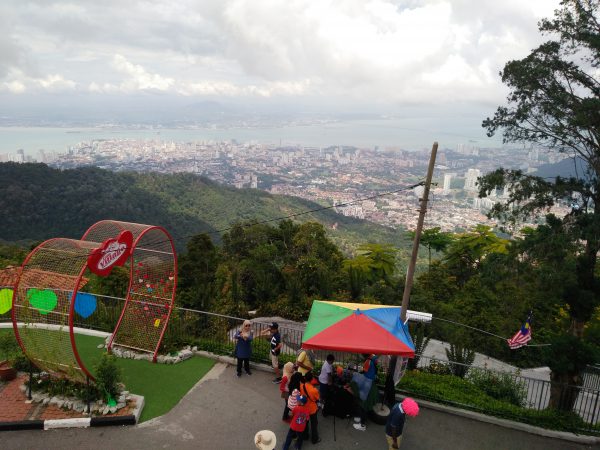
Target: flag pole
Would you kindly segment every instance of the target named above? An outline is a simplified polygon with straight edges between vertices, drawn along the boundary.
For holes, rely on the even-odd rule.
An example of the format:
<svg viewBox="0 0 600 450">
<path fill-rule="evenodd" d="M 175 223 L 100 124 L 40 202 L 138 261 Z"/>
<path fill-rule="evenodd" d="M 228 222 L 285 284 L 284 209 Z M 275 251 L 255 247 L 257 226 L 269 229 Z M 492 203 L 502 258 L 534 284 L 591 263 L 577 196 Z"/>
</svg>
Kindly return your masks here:
<svg viewBox="0 0 600 450">
<path fill-rule="evenodd" d="M 401 308 L 400 319 L 403 324 L 406 322 L 407 311 L 410 297 L 420 242 L 420 238 L 426 213 L 429 194 L 435 163 L 438 147 L 438 142 L 434 142 L 432 148 L 426 178 L 417 225 L 415 232 L 411 257 L 407 272 Z M 397 356 L 392 356 L 390 360 L 386 381 L 384 395 L 384 402 L 392 406 L 395 401 L 395 384 L 393 378 L 397 363 Z"/>
</svg>

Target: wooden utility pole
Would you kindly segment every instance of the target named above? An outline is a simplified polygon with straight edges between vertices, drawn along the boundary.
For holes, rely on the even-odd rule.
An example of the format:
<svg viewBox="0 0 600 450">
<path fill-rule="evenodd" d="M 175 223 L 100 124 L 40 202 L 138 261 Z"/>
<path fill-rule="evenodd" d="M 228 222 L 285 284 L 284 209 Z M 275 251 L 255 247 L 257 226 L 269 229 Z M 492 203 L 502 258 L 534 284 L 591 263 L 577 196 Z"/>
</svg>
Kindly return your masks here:
<svg viewBox="0 0 600 450">
<path fill-rule="evenodd" d="M 434 142 L 431 152 L 430 158 L 423 195 L 421 199 L 421 206 L 414 239 L 411 257 L 408 268 L 401 307 L 401 319 L 402 323 L 406 323 L 406 318 L 410 296 L 412 288 L 414 275 L 420 242 L 421 235 L 425 216 L 427 209 L 428 200 L 432 177 L 434 169 L 438 146 L 438 142 Z"/>
<path fill-rule="evenodd" d="M 432 177 L 434 169 L 438 146 L 438 142 L 434 142 L 431 153 L 421 204 L 413 245 L 412 253 L 407 272 L 401 308 L 400 320 L 405 324 L 413 281 L 420 241 L 421 234 L 427 209 L 428 200 Z M 392 356 L 388 370 L 385 388 L 385 399 L 388 404 L 393 404 L 395 400 L 395 384 L 393 378 L 397 362 L 397 356 Z"/>
</svg>

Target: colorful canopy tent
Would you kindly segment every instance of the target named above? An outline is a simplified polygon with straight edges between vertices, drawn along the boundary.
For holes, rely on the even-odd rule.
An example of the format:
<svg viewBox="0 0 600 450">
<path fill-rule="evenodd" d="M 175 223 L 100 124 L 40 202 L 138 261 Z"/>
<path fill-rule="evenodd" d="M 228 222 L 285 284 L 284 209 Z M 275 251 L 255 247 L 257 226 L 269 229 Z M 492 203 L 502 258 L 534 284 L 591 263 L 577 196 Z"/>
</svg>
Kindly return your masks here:
<svg viewBox="0 0 600 450">
<path fill-rule="evenodd" d="M 397 355 L 405 357 L 414 357 L 414 346 L 406 325 L 401 322 L 400 317 L 401 308 L 397 306 L 378 305 L 321 301 L 314 301 L 303 337 L 303 347 L 309 349 L 318 349 L 360 353 L 370 353 L 388 355 Z"/>
</svg>

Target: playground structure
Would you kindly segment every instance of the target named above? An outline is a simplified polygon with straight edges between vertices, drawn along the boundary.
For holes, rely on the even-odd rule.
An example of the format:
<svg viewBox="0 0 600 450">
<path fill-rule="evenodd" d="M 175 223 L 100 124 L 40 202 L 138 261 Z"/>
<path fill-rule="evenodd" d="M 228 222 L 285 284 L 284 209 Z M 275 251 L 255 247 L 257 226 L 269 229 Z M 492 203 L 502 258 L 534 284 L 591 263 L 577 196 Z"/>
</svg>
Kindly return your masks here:
<svg viewBox="0 0 600 450">
<path fill-rule="evenodd" d="M 25 259 L 13 289 L 12 320 L 16 338 L 25 355 L 37 366 L 53 374 L 79 381 L 95 378 L 80 357 L 73 325 L 75 313 L 86 319 L 97 311 L 97 301 L 94 293 L 81 291 L 93 278 L 108 276 L 115 266 L 125 266 L 129 271 L 129 282 L 124 306 L 107 347 L 109 351 L 116 345 L 137 351 L 152 353 L 155 362 L 174 304 L 177 280 L 177 259 L 172 239 L 164 228 L 156 226 L 106 220 L 92 225 L 80 240 L 61 238 L 50 239 L 37 246 Z"/>
</svg>

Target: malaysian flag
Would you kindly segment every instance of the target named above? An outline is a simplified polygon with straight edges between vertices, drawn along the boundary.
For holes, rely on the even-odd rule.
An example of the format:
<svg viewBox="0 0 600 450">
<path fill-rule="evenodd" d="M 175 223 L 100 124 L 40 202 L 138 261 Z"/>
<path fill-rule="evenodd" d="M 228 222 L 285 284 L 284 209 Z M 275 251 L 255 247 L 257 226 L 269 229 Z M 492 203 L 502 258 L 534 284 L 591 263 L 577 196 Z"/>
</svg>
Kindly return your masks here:
<svg viewBox="0 0 600 450">
<path fill-rule="evenodd" d="M 513 337 L 507 340 L 508 345 L 512 349 L 516 349 L 525 346 L 531 339 L 531 332 L 532 334 L 531 325 L 531 312 L 526 321 L 521 328 Z"/>
</svg>

